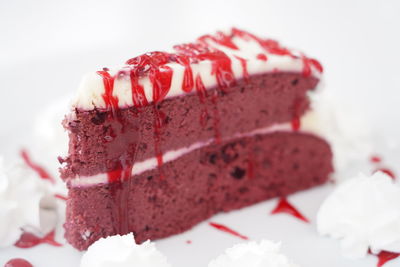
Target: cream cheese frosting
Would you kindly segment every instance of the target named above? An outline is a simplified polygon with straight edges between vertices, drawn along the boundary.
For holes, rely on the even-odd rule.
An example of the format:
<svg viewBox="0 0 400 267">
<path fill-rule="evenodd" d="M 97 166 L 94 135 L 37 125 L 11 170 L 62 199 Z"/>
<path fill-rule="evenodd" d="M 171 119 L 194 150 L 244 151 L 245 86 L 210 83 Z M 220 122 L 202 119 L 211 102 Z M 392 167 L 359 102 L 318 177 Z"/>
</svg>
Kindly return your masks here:
<svg viewBox="0 0 400 267">
<path fill-rule="evenodd" d="M 252 34 L 237 29 L 233 29 L 227 32 L 218 32 L 215 36 L 208 35 L 201 37 L 194 43 L 188 45 L 200 45 L 224 55 L 224 60 L 228 60 L 235 80 L 244 78 L 248 75 L 253 75 L 271 72 L 307 72 L 306 75 L 312 75 L 319 78 L 323 68 L 316 60 L 305 57 L 301 52 L 284 48 L 272 40 L 259 38 Z M 120 67 L 102 70 L 110 77 L 112 95 L 118 102 L 118 107 L 134 106 L 134 97 L 144 98 L 149 103 L 155 99 L 153 94 L 155 85 L 147 71 L 148 66 L 144 65 L 143 73 L 138 78 L 139 86 L 143 87 L 143 94 L 133 95 L 132 70 L 139 67 L 130 64 L 126 64 Z M 162 72 L 172 71 L 171 83 L 164 98 L 177 96 L 187 93 L 182 88 L 185 81 L 185 69 L 189 68 L 194 79 L 199 76 L 205 88 L 211 88 L 218 85 L 218 80 L 212 59 L 203 57 L 190 55 L 190 64 L 186 65 L 179 61 L 162 64 L 158 69 Z M 103 96 L 107 94 L 104 79 L 97 71 L 86 74 L 80 84 L 77 95 L 71 107 L 87 110 L 98 108 L 106 108 L 107 104 Z M 180 53 L 179 46 L 175 46 L 173 50 L 166 56 L 175 56 Z M 197 53 L 197 50 L 189 50 L 189 54 Z M 144 57 L 153 55 L 149 53 L 139 57 Z"/>
</svg>

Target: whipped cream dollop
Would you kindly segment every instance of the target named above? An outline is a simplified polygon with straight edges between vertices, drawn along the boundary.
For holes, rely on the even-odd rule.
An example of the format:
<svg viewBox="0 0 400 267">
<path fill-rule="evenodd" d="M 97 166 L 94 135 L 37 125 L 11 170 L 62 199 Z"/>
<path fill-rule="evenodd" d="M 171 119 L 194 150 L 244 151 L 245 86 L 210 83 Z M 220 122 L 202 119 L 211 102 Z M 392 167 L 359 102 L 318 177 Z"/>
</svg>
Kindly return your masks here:
<svg viewBox="0 0 400 267">
<path fill-rule="evenodd" d="M 83 256 L 81 262 L 80 267 L 159 267 L 170 267 L 171 265 L 167 262 L 166 257 L 157 250 L 154 243 L 147 241 L 139 245 L 135 243 L 133 234 L 129 234 L 122 236 L 118 235 L 100 239 L 90 246 L 87 251 Z"/>
<path fill-rule="evenodd" d="M 4 165 L 2 157 L 0 157 L 0 243 L 0 247 L 5 247 L 12 246 L 19 238 L 22 232 L 21 228 L 28 226 L 32 228 L 39 229 L 41 228 L 40 210 L 41 204 L 48 196 L 48 189 L 45 181 L 41 180 L 34 171 L 22 163 L 6 168 Z"/>
<path fill-rule="evenodd" d="M 238 244 L 226 250 L 225 253 L 213 260 L 209 263 L 208 267 L 278 267 L 297 267 L 299 266 L 290 262 L 287 257 L 280 252 L 281 244 L 266 240 L 262 240 L 262 241 L 258 243 L 254 241 L 240 244 Z"/>
<path fill-rule="evenodd" d="M 339 185 L 328 197 L 321 206 L 317 216 L 317 222 L 318 232 L 322 235 L 326 235 L 341 240 L 341 247 L 344 254 L 349 257 L 358 258 L 365 256 L 370 248 L 373 253 L 378 253 L 381 251 L 400 252 L 400 186 L 394 182 L 392 178 L 382 172 L 378 172 L 370 176 L 361 174 L 357 177 L 348 180 Z"/>
<path fill-rule="evenodd" d="M 319 89 L 314 92 L 310 93 L 312 108 L 313 112 L 309 112 L 303 117 L 301 127 L 317 135 L 325 138 L 331 146 L 334 157 L 333 160 L 335 172 L 333 179 L 340 180 L 344 177 L 351 177 L 358 174 L 361 171 L 368 171 L 370 167 L 367 159 L 373 153 L 372 131 L 359 106 L 355 106 L 333 92 L 328 90 L 324 90 L 322 82 Z"/>
</svg>

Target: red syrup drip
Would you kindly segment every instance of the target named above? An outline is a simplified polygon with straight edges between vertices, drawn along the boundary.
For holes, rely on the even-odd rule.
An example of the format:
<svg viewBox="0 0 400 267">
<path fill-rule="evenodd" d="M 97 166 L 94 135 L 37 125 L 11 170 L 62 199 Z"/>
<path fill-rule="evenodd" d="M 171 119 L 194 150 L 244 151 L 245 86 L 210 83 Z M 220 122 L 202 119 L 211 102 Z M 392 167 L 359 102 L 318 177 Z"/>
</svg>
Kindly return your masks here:
<svg viewBox="0 0 400 267">
<path fill-rule="evenodd" d="M 105 68 L 101 71 L 97 71 L 97 74 L 101 76 L 103 80 L 103 84 L 105 89 L 105 91 L 102 97 L 106 105 L 106 108 L 110 108 L 112 112 L 113 116 L 117 118 L 117 114 L 116 113 L 119 109 L 118 102 L 119 102 L 118 98 L 113 95 L 115 76 L 111 76 L 111 74 L 109 73 L 107 68 Z"/>
<path fill-rule="evenodd" d="M 261 54 L 261 53 L 257 55 L 257 59 L 264 61 L 267 61 L 267 56 L 265 54 Z"/>
<path fill-rule="evenodd" d="M 68 197 L 60 194 L 54 194 L 54 197 L 64 201 L 67 201 L 68 199 Z"/>
<path fill-rule="evenodd" d="M 388 168 L 379 168 L 377 169 L 372 173 L 374 173 L 380 171 L 386 174 L 392 178 L 394 180 L 396 180 L 396 176 L 393 171 Z"/>
<path fill-rule="evenodd" d="M 121 160 L 121 168 L 110 172 L 108 172 L 108 179 L 111 184 L 110 187 L 110 191 L 115 207 L 110 209 L 113 220 L 117 220 L 114 223 L 114 229 L 115 233 L 121 234 L 127 234 L 129 231 L 129 222 L 128 218 L 129 208 L 129 195 L 131 184 L 132 179 L 130 179 L 132 172 L 133 165 L 129 166 L 124 166 L 124 162 Z"/>
<path fill-rule="evenodd" d="M 271 212 L 271 214 L 286 213 L 291 215 L 307 223 L 311 222 L 303 215 L 291 204 L 288 201 L 285 197 L 282 197 L 279 201 L 277 205 Z"/>
<path fill-rule="evenodd" d="M 63 245 L 55 241 L 55 229 L 47 234 L 43 237 L 39 237 L 32 233 L 28 232 L 23 232 L 19 239 L 14 245 L 19 248 L 31 248 L 41 244 L 48 244 L 56 247 L 60 247 Z"/>
<path fill-rule="evenodd" d="M 4 266 L 5 267 L 33 267 L 33 265 L 28 261 L 24 259 L 20 258 L 16 258 L 8 261 Z"/>
<path fill-rule="evenodd" d="M 249 76 L 247 68 L 247 60 L 246 60 L 243 58 L 236 56 L 234 57 L 239 60 L 241 64 L 243 71 L 243 76 L 245 81 L 248 82 L 249 78 Z"/>
<path fill-rule="evenodd" d="M 248 240 L 249 239 L 248 237 L 241 234 L 235 231 L 224 225 L 211 222 L 208 224 L 216 229 L 221 231 L 232 235 L 240 238 L 244 240 Z"/>
<path fill-rule="evenodd" d="M 50 182 L 54 184 L 55 182 L 54 178 L 41 166 L 36 163 L 33 162 L 30 157 L 27 151 L 25 150 L 21 150 L 20 154 L 24 161 L 26 165 L 27 165 L 38 174 L 41 179 L 50 181 Z"/>
<path fill-rule="evenodd" d="M 380 156 L 376 155 L 372 155 L 370 158 L 370 161 L 373 163 L 380 163 L 382 162 L 382 158 Z"/>
<path fill-rule="evenodd" d="M 301 114 L 301 101 L 298 99 L 296 99 L 293 104 L 293 111 L 291 123 L 292 129 L 294 131 L 299 131 L 301 127 L 300 112 Z"/>
</svg>

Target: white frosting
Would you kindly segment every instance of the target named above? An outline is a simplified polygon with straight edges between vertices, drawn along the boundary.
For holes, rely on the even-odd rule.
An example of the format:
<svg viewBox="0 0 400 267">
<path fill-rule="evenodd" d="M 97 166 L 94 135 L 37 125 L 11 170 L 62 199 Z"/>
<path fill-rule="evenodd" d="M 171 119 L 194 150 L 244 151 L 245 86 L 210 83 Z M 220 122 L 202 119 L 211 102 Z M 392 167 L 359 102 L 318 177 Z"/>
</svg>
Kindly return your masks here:
<svg viewBox="0 0 400 267">
<path fill-rule="evenodd" d="M 188 147 L 181 148 L 176 150 L 172 150 L 167 152 L 163 154 L 163 162 L 166 163 L 174 160 L 182 156 L 195 150 L 208 145 L 212 143 L 215 139 L 210 139 L 204 142 L 198 142 L 193 144 Z M 101 173 L 96 175 L 90 176 L 86 176 L 76 177 L 69 180 L 70 186 L 88 186 L 96 184 L 107 183 L 108 181 L 108 177 L 106 173 Z M 279 131 L 283 132 L 287 132 L 292 131 L 291 123 L 284 123 L 280 124 L 276 124 L 272 126 L 259 129 L 253 131 L 248 133 L 242 134 L 237 134 L 230 139 L 234 139 L 249 136 L 253 136 L 257 134 L 265 134 Z M 132 175 L 137 175 L 149 170 L 153 169 L 157 167 L 157 157 L 153 157 L 140 162 L 135 163 L 132 170 Z M 302 127 L 301 132 L 306 133 L 314 133 L 306 128 L 306 127 Z M 311 123 L 307 123 L 308 125 Z"/>
<path fill-rule="evenodd" d="M 328 235 L 341 240 L 341 246 L 344 254 L 350 257 L 362 257 L 366 255 L 369 247 L 375 253 L 382 251 L 400 252 L 400 186 L 394 182 L 388 175 L 378 172 L 371 176 L 361 174 L 357 177 L 346 181 L 336 187 L 332 194 L 325 200 L 321 206 L 317 216 L 317 222 L 318 232 L 322 235 Z"/>
<path fill-rule="evenodd" d="M 40 206 L 44 199 L 48 194 L 46 183 L 46 181 L 42 181 L 31 169 L 23 164 L 19 164 L 6 169 L 0 156 L 0 240 L 0 247 L 5 247 L 13 245 L 19 238 L 22 232 L 20 228 L 27 226 L 37 229 L 41 229 L 40 210 Z"/>
<path fill-rule="evenodd" d="M 287 55 L 279 55 L 268 53 L 262 48 L 258 42 L 250 38 L 243 38 L 236 36 L 232 40 L 235 45 L 240 49 L 236 50 L 224 46 L 220 45 L 209 39 L 207 42 L 211 47 L 221 50 L 229 57 L 232 63 L 232 70 L 236 79 L 243 78 L 244 71 L 240 61 L 236 56 L 240 57 L 246 60 L 247 70 L 248 74 L 251 75 L 276 71 L 285 72 L 302 72 L 304 65 L 301 52 L 291 50 L 292 54 L 299 57 L 295 58 Z M 107 107 L 106 106 L 102 96 L 105 91 L 102 77 L 95 72 L 85 75 L 79 87 L 77 95 L 73 103 L 73 107 L 90 110 L 96 107 L 101 108 Z M 122 75 L 116 78 L 114 85 L 113 96 L 118 98 L 120 107 L 133 106 L 131 87 L 131 83 L 129 75 Z M 217 85 L 216 76 L 212 74 L 212 66 L 210 60 L 203 60 L 198 63 L 190 65 L 193 72 L 193 77 L 199 74 L 206 88 L 210 88 Z M 177 63 L 170 63 L 165 66 L 168 66 L 173 70 L 173 74 L 171 87 L 166 97 L 168 98 L 184 94 L 185 92 L 181 89 L 184 75 L 184 67 Z M 149 77 L 145 76 L 138 81 L 144 87 L 144 91 L 148 102 L 152 102 L 152 97 L 153 89 Z M 110 69 L 109 74 L 114 75 L 121 70 L 129 70 L 131 66 L 122 66 L 122 67 Z M 265 54 L 269 60 L 265 61 L 256 58 L 259 53 Z M 311 72 L 313 76 L 319 77 L 320 73 L 311 65 Z"/>
<path fill-rule="evenodd" d="M 281 245 L 267 240 L 263 240 L 259 243 L 255 242 L 251 242 L 239 244 L 232 247 L 226 250 L 225 253 L 213 260 L 209 263 L 208 267 L 295 267 L 299 266 L 290 262 L 285 255 L 280 252 Z"/>
<path fill-rule="evenodd" d="M 81 262 L 80 267 L 156 267 L 170 267 L 171 265 L 167 262 L 166 257 L 157 250 L 154 244 L 148 241 L 140 245 L 136 245 L 133 234 L 129 234 L 124 236 L 120 236 L 118 235 L 100 239 L 90 246 L 87 251 L 83 256 Z"/>
</svg>

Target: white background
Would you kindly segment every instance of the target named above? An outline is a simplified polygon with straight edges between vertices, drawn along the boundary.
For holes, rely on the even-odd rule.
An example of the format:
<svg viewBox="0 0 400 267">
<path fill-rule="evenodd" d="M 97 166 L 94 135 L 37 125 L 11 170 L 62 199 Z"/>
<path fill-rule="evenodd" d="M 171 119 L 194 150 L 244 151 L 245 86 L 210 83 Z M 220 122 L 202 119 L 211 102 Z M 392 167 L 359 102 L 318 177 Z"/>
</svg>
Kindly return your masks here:
<svg viewBox="0 0 400 267">
<path fill-rule="evenodd" d="M 279 39 L 285 44 L 298 48 L 321 61 L 325 68 L 326 90 L 331 90 L 365 114 L 374 130 L 388 137 L 397 137 L 400 132 L 399 122 L 400 88 L 400 1 L 395 0 L 345 1 L 300 0 L 192 1 L 119 1 L 56 1 L 52 0 L 36 1 L 12 1 L 0 0 L 0 153 L 9 158 L 14 157 L 21 146 L 26 145 L 33 122 L 32 118 L 45 106 L 53 100 L 73 93 L 83 73 L 107 66 L 119 65 L 129 58 L 150 50 L 163 50 L 174 44 L 193 40 L 199 35 L 232 26 L 246 29 L 260 35 Z M 305 249 L 310 255 L 306 257 L 297 256 L 299 250 L 289 246 L 289 250 L 307 267 L 325 266 L 323 259 L 313 260 L 314 254 Z M 229 243 L 214 245 L 218 252 L 198 254 L 198 260 L 190 266 L 204 266 L 209 257 L 219 254 Z M 178 258 L 179 251 L 167 252 L 174 257 L 173 263 L 185 263 Z M 343 267 L 346 261 L 341 259 L 340 263 L 334 262 L 328 266 Z M 350 260 L 346 266 L 359 266 Z M 369 260 L 364 266 L 373 266 L 373 261 Z M 203 247 L 196 246 L 197 251 L 207 250 Z M 171 248 L 175 241 L 168 245 L 161 245 Z M 1 258 L 7 253 L 0 251 Z M 195 253 L 186 251 L 181 253 Z"/>
</svg>

